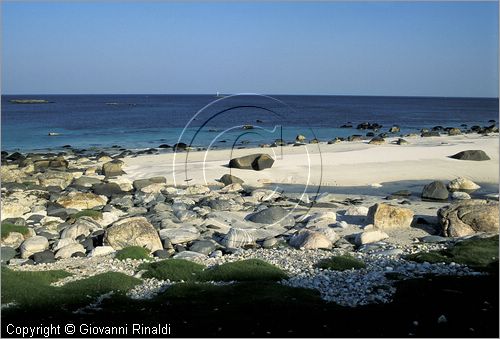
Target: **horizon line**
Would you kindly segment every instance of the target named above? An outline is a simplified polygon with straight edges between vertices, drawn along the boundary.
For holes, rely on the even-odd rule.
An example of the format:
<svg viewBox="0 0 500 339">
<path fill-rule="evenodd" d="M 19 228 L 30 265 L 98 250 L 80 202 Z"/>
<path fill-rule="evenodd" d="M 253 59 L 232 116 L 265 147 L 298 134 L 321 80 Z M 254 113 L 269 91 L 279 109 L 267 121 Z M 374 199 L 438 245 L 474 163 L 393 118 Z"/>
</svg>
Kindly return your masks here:
<svg viewBox="0 0 500 339">
<path fill-rule="evenodd" d="M 219 93 L 219 95 L 252 95 L 263 94 L 271 96 L 327 96 L 350 97 L 391 97 L 414 98 L 454 98 L 477 99 L 499 99 L 500 95 L 495 96 L 454 96 L 432 95 L 386 95 L 364 94 L 292 94 L 276 93 L 272 94 L 262 93 Z M 73 95 L 77 96 L 92 95 L 98 96 L 113 95 L 125 96 L 126 95 L 144 95 L 159 96 L 163 95 L 170 96 L 176 95 L 187 96 L 217 96 L 213 93 L 40 93 L 36 94 L 28 93 L 24 94 L 16 93 L 18 94 L 1 93 L 1 96 L 57 96 Z"/>
</svg>

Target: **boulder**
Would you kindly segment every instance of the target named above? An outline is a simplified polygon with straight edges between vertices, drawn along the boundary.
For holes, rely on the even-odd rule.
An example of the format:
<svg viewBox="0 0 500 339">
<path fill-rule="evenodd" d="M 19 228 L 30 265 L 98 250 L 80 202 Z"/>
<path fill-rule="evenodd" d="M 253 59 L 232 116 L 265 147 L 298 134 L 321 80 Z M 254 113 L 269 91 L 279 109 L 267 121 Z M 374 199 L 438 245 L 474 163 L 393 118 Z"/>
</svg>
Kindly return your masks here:
<svg viewBox="0 0 500 339">
<path fill-rule="evenodd" d="M 128 218 L 122 219 L 114 223 L 108 228 L 106 230 L 104 242 L 112 246 L 116 251 L 130 246 L 138 246 L 147 248 L 151 252 L 158 250 L 163 248 L 161 241 L 155 228 L 150 224 L 146 218 L 142 217 L 132 217 Z"/>
<path fill-rule="evenodd" d="M 125 193 L 124 192 L 118 184 L 114 183 L 100 183 L 92 185 L 92 189 L 95 194 L 99 195 L 103 195 L 107 197 L 112 197 L 110 196 L 117 195 Z"/>
<path fill-rule="evenodd" d="M 306 219 L 307 223 L 306 227 L 315 226 L 322 226 L 327 227 L 332 224 L 336 223 L 336 213 L 332 211 L 327 211 L 325 212 L 316 212 L 311 215 Z"/>
<path fill-rule="evenodd" d="M 424 186 L 421 196 L 423 199 L 434 200 L 447 200 L 449 195 L 449 193 L 444 183 L 440 181 L 435 181 L 431 183 Z"/>
<path fill-rule="evenodd" d="M 377 242 L 385 239 L 389 237 L 386 233 L 380 230 L 374 229 L 370 229 L 372 230 L 365 231 L 357 234 L 355 238 L 355 243 L 360 246 L 366 244 Z"/>
<path fill-rule="evenodd" d="M 298 142 L 303 142 L 307 139 L 306 138 L 304 135 L 298 134 L 300 135 L 297 135 L 295 139 L 297 143 Z"/>
<path fill-rule="evenodd" d="M 344 215 L 347 216 L 367 216 L 370 209 L 364 206 L 350 206 L 345 210 Z"/>
<path fill-rule="evenodd" d="M 72 257 L 73 254 L 79 252 L 86 253 L 85 249 L 82 244 L 77 243 L 73 243 L 65 246 L 61 248 L 56 252 L 55 257 L 57 259 L 64 259 Z"/>
<path fill-rule="evenodd" d="M 166 184 L 167 181 L 165 177 L 159 176 L 158 177 L 154 177 L 145 179 L 138 179 L 133 181 L 133 188 L 137 190 L 143 189 L 142 188 L 156 183 L 161 184 Z"/>
<path fill-rule="evenodd" d="M 252 234 L 247 230 L 235 228 L 230 228 L 229 232 L 225 235 L 221 242 L 221 244 L 227 248 L 241 248 L 247 246 L 253 246 L 256 240 Z"/>
<path fill-rule="evenodd" d="M 201 240 L 195 242 L 189 247 L 189 251 L 191 251 L 201 253 L 205 255 L 209 255 L 211 253 L 216 249 L 217 245 L 213 240 Z"/>
<path fill-rule="evenodd" d="M 381 203 L 377 203 L 369 208 L 368 217 L 368 222 L 374 225 L 378 229 L 382 230 L 402 228 L 409 228 L 413 220 L 414 212 L 409 209 L 401 207 L 393 206 L 386 204 Z"/>
<path fill-rule="evenodd" d="M 452 194 L 452 199 L 457 200 L 464 200 L 471 199 L 471 197 L 468 193 L 460 191 L 454 191 Z"/>
<path fill-rule="evenodd" d="M 449 191 L 471 191 L 476 190 L 480 188 L 480 186 L 476 184 L 472 181 L 468 179 L 461 177 L 459 177 L 449 182 L 448 187 Z"/>
<path fill-rule="evenodd" d="M 16 251 L 14 248 L 7 246 L 2 246 L 1 249 L 0 257 L 1 261 L 2 264 L 7 263 L 17 255 Z"/>
<path fill-rule="evenodd" d="M 442 227 L 442 232 L 444 236 L 453 237 L 461 237 L 471 235 L 478 232 L 495 233 L 499 233 L 499 203 L 496 201 L 482 200 L 475 199 L 473 200 L 462 200 L 439 209 L 437 213 L 439 221 Z"/>
<path fill-rule="evenodd" d="M 450 128 L 448 131 L 448 135 L 452 136 L 455 135 L 461 135 L 462 133 L 460 129 L 458 128 Z"/>
<path fill-rule="evenodd" d="M 33 254 L 33 259 L 34 263 L 39 264 L 43 264 L 56 262 L 55 261 L 54 253 L 49 250 L 45 250 L 45 251 L 38 252 Z"/>
<path fill-rule="evenodd" d="M 243 180 L 237 177 L 230 174 L 225 174 L 218 180 L 221 182 L 226 186 L 232 184 L 238 183 L 239 184 L 243 184 L 244 182 Z"/>
<path fill-rule="evenodd" d="M 273 224 L 278 223 L 283 226 L 292 226 L 295 224 L 295 220 L 291 214 L 286 210 L 279 206 L 271 206 L 271 207 L 249 215 L 246 219 L 253 222 L 263 224 Z"/>
<path fill-rule="evenodd" d="M 251 169 L 259 171 L 267 168 L 271 168 L 274 162 L 273 158 L 267 154 L 254 154 L 236 158 L 232 159 L 229 163 L 229 168 L 247 169 Z"/>
<path fill-rule="evenodd" d="M 329 240 L 327 236 L 319 232 L 308 230 L 301 230 L 295 235 L 291 238 L 289 242 L 290 246 L 297 248 L 312 249 L 331 249 L 333 245 L 331 241 Z"/>
<path fill-rule="evenodd" d="M 101 206 L 106 205 L 107 201 L 105 197 L 97 195 L 93 193 L 74 192 L 70 192 L 67 196 L 62 196 L 56 200 L 57 203 L 66 208 L 70 208 L 78 210 L 91 209 L 97 206 Z"/>
<path fill-rule="evenodd" d="M 1 216 L 2 220 L 10 218 L 14 218 L 21 217 L 25 214 L 31 211 L 30 207 L 19 201 L 5 200 L 2 196 L 1 212 Z"/>
<path fill-rule="evenodd" d="M 124 162 L 120 160 L 113 160 L 103 164 L 102 170 L 103 174 L 107 177 L 119 176 L 120 175 L 125 174 L 125 173 L 122 169 Z"/>
<path fill-rule="evenodd" d="M 385 143 L 385 139 L 381 137 L 378 136 L 373 138 L 369 141 L 369 144 L 378 145 L 386 144 Z"/>
<path fill-rule="evenodd" d="M 397 145 L 405 145 L 409 144 L 408 141 L 402 138 L 399 138 L 396 142 Z"/>
<path fill-rule="evenodd" d="M 71 184 L 74 175 L 70 172 L 54 171 L 48 171 L 43 173 L 38 176 L 38 180 L 40 185 L 46 187 L 58 187 L 64 189 Z"/>
<path fill-rule="evenodd" d="M 18 232 L 9 232 L 7 236 L 1 239 L 1 242 L 2 246 L 8 246 L 17 249 L 23 242 L 25 240 L 23 234 L 22 234 Z"/>
<path fill-rule="evenodd" d="M 389 133 L 399 133 L 400 131 L 400 127 L 396 125 L 392 126 L 389 130 Z"/>
<path fill-rule="evenodd" d="M 160 237 L 162 239 L 169 239 L 172 245 L 186 243 L 191 241 L 196 240 L 200 237 L 200 232 L 193 226 L 189 226 L 185 225 L 184 227 L 179 228 L 167 229 L 163 229 L 159 231 Z"/>
<path fill-rule="evenodd" d="M 86 187 L 89 188 L 93 186 L 95 184 L 100 184 L 102 181 L 99 179 L 94 177 L 86 176 L 82 176 L 78 178 L 77 178 L 73 181 L 72 186 Z"/>
<path fill-rule="evenodd" d="M 75 239 L 81 236 L 87 237 L 89 235 L 93 232 L 101 228 L 99 224 L 94 220 L 90 217 L 85 216 L 77 219 L 74 224 L 70 225 L 65 228 L 61 234 L 61 239 Z"/>
<path fill-rule="evenodd" d="M 480 150 L 466 150 L 450 156 L 450 158 L 461 160 L 479 161 L 483 161 L 490 160 L 490 158 L 484 151 Z"/>
<path fill-rule="evenodd" d="M 97 246 L 90 252 L 89 256 L 92 257 L 97 257 L 104 256 L 112 254 L 116 252 L 114 248 L 110 246 Z"/>
<path fill-rule="evenodd" d="M 35 253 L 43 251 L 47 249 L 48 249 L 49 245 L 47 238 L 40 236 L 34 236 L 27 239 L 21 244 L 20 248 L 21 254 L 21 258 L 26 259 L 33 255 Z"/>
</svg>

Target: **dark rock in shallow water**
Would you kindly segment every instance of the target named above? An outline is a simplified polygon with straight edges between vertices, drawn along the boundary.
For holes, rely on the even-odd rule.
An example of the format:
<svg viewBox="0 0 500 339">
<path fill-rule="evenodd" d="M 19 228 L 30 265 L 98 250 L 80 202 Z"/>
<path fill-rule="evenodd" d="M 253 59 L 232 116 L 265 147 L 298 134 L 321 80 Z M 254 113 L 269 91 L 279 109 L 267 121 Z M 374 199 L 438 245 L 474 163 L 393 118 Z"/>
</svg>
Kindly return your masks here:
<svg viewBox="0 0 500 339">
<path fill-rule="evenodd" d="M 466 150 L 450 156 L 450 158 L 461 160 L 482 161 L 490 160 L 490 158 L 484 151 L 480 150 Z"/>
<path fill-rule="evenodd" d="M 232 184 L 236 183 L 243 184 L 244 181 L 241 179 L 235 176 L 229 174 L 225 174 L 218 180 L 221 182 L 226 186 Z"/>
<path fill-rule="evenodd" d="M 15 152 L 11 154 L 6 157 L 7 160 L 15 161 L 26 158 L 22 155 L 22 154 L 18 152 Z"/>
<path fill-rule="evenodd" d="M 439 181 L 435 181 L 425 186 L 424 186 L 421 197 L 424 199 L 433 200 L 447 200 L 449 195 L 449 193 L 446 186 L 443 182 Z"/>
<path fill-rule="evenodd" d="M 271 168 L 274 162 L 273 158 L 267 154 L 254 154 L 250 155 L 237 158 L 231 159 L 229 163 L 229 167 L 232 168 L 245 169 L 262 170 L 267 168 Z"/>
<path fill-rule="evenodd" d="M 37 264 L 47 263 L 51 263 L 55 262 L 55 258 L 54 253 L 48 250 L 44 250 L 46 251 L 38 252 L 33 254 L 33 261 Z"/>
<path fill-rule="evenodd" d="M 181 143 L 177 143 L 173 145 L 173 150 L 175 151 L 179 151 L 186 150 L 188 146 L 186 143 L 180 142 Z"/>
<path fill-rule="evenodd" d="M 173 147 L 167 144 L 162 144 L 157 147 L 159 148 L 164 148 L 164 149 L 168 148 L 172 148 Z"/>
</svg>

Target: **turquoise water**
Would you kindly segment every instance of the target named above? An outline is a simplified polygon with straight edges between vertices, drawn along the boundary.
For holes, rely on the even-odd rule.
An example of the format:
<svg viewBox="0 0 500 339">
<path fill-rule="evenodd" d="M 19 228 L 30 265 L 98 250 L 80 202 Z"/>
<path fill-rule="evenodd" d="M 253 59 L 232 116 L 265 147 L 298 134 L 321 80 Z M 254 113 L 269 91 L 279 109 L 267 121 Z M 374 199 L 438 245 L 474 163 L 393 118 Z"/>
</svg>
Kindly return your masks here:
<svg viewBox="0 0 500 339">
<path fill-rule="evenodd" d="M 397 123 L 401 128 L 401 133 L 418 132 L 422 127 L 473 125 L 490 126 L 489 120 L 498 120 L 498 98 L 432 98 L 398 97 L 324 96 L 276 96 L 270 97 L 246 95 L 218 98 L 213 95 L 47 95 L 43 96 L 2 96 L 1 137 L 3 151 L 60 149 L 64 144 L 79 148 L 119 146 L 132 149 L 156 147 L 162 144 L 173 144 L 180 141 L 197 146 L 206 147 L 210 145 L 220 147 L 245 146 L 269 143 L 280 137 L 291 142 L 299 132 L 310 139 L 316 137 L 323 141 L 338 137 L 344 137 L 354 134 L 365 134 L 370 131 L 360 131 L 353 128 L 340 128 L 342 124 L 351 123 L 354 127 L 361 122 L 379 123 L 384 126 L 379 132 L 387 131 L 390 126 Z M 27 99 L 49 99 L 47 104 L 10 104 L 9 99 Z M 243 129 L 242 125 L 253 125 L 254 129 Z M 61 133 L 59 136 L 48 136 L 49 132 Z"/>
</svg>

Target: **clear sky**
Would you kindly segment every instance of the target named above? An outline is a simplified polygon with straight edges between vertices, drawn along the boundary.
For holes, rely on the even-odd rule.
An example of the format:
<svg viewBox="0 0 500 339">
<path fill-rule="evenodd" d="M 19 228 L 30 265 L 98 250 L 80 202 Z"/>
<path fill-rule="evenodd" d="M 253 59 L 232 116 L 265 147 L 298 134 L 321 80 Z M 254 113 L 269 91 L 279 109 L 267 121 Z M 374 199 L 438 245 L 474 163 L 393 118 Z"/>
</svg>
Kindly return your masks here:
<svg viewBox="0 0 500 339">
<path fill-rule="evenodd" d="M 498 96 L 498 2 L 415 2 L 349 3 L 333 2 L 299 3 L 268 2 L 244 3 L 177 3 L 167 2 L 133 3 L 128 2 L 86 3 L 55 2 L 49 3 L 2 3 L 2 94 L 131 93 L 228 93 L 251 92 L 272 94 L 402 95 L 415 96 Z"/>
</svg>

